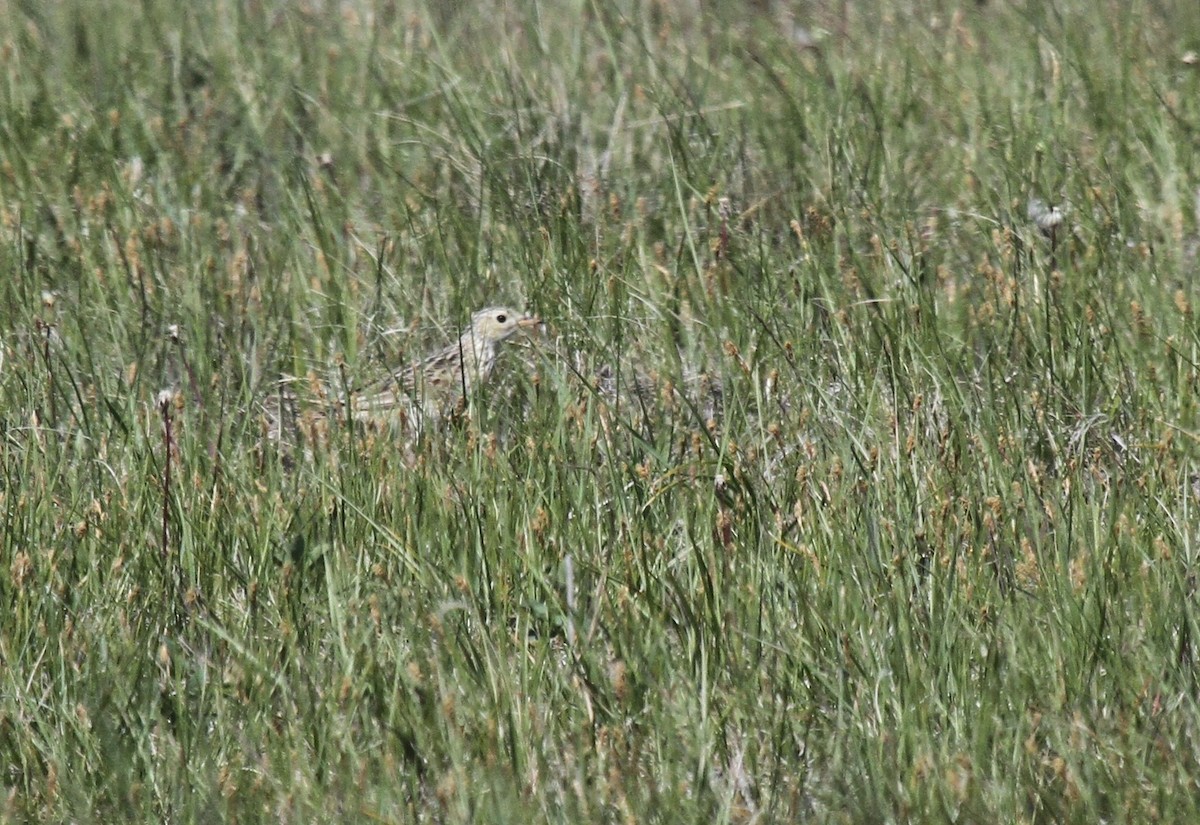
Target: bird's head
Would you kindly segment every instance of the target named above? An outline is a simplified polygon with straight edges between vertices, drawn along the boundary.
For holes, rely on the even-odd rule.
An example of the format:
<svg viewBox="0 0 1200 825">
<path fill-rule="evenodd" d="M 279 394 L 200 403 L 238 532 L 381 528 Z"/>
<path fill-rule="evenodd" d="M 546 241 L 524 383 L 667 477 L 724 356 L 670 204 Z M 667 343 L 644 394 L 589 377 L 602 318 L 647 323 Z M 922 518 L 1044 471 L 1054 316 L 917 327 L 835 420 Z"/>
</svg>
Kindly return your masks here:
<svg viewBox="0 0 1200 825">
<path fill-rule="evenodd" d="M 540 319 L 522 312 L 503 307 L 492 307 L 473 313 L 471 326 L 466 333 L 479 340 L 493 342 L 499 342 L 507 339 L 520 330 L 534 328 L 541 324 Z"/>
</svg>

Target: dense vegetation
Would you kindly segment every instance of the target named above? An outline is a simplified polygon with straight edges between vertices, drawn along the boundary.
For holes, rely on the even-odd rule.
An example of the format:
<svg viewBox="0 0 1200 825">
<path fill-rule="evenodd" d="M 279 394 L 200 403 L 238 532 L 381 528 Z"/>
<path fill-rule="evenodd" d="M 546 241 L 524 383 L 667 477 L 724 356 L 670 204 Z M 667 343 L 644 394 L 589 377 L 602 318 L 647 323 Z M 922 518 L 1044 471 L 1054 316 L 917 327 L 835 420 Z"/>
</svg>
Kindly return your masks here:
<svg viewBox="0 0 1200 825">
<path fill-rule="evenodd" d="M 1188 2 L 846 3 L 496 3 L 13 0 L 0 6 L 0 812 L 10 821 L 250 822 L 1184 822 L 1200 818 L 1197 691 L 1197 249 L 1200 20 Z M 506 345 L 498 372 L 457 419 L 413 433 L 337 421 L 298 448 L 266 438 L 261 404 L 288 375 L 335 395 L 451 340 L 475 308 L 509 304 L 545 318 L 543 334 Z"/>
</svg>

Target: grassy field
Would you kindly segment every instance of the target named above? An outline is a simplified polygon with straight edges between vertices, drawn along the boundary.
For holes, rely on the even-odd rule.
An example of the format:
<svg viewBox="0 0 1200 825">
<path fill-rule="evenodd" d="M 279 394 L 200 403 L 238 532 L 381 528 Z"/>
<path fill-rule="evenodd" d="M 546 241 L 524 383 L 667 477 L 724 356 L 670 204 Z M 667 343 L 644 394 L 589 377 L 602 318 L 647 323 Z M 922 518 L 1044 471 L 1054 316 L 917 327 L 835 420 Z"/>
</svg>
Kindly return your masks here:
<svg viewBox="0 0 1200 825">
<path fill-rule="evenodd" d="M 0 0 L 0 817 L 11 822 L 835 822 L 1106 823 L 1200 821 L 1197 376 L 1200 154 L 1200 17 L 1188 2 L 840 3 L 490 2 Z M 506 346 L 498 372 L 457 421 L 409 435 L 331 420 L 325 437 L 296 444 L 265 439 L 261 403 L 286 375 L 334 394 L 451 341 L 473 310 L 496 303 L 538 313 L 545 331 Z"/>
</svg>

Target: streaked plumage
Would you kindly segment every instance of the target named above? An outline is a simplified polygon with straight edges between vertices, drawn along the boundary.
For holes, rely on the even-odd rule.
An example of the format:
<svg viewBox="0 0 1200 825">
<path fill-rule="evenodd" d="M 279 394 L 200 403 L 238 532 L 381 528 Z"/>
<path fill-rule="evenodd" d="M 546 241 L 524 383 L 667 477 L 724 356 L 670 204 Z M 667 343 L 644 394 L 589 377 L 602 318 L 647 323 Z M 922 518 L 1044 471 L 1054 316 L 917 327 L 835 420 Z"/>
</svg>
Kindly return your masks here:
<svg viewBox="0 0 1200 825">
<path fill-rule="evenodd" d="M 395 417 L 404 420 L 436 418 L 453 409 L 478 386 L 487 381 L 496 363 L 499 345 L 520 331 L 534 328 L 541 324 L 540 319 L 505 307 L 492 307 L 473 313 L 471 322 L 454 342 L 414 364 L 409 365 L 351 393 L 349 416 L 358 421 L 370 421 Z M 271 435 L 277 438 L 290 428 L 285 422 L 290 419 L 292 426 L 301 418 L 299 401 L 295 394 L 282 387 L 263 405 Z M 324 418 L 327 407 L 313 412 L 317 418 Z"/>
<path fill-rule="evenodd" d="M 394 408 L 399 404 L 415 405 L 429 415 L 438 414 L 472 391 L 473 387 L 486 381 L 494 368 L 499 345 L 522 329 L 534 328 L 541 323 L 538 318 L 503 307 L 493 307 L 473 313 L 471 323 L 455 342 L 422 360 L 354 394 L 352 405 L 354 418 L 368 418 Z"/>
</svg>

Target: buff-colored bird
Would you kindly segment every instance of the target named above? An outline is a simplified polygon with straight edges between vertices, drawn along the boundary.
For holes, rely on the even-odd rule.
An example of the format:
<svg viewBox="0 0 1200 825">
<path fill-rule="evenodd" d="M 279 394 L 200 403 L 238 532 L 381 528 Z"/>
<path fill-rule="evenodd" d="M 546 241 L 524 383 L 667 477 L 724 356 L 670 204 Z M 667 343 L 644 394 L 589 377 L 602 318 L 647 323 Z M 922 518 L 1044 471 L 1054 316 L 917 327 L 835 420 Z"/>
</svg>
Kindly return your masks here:
<svg viewBox="0 0 1200 825">
<path fill-rule="evenodd" d="M 503 307 L 493 307 L 473 313 L 471 322 L 458 339 L 441 350 L 355 394 L 352 401 L 352 410 L 355 418 L 368 418 L 395 409 L 398 405 L 413 406 L 427 415 L 435 416 L 452 407 L 471 392 L 472 388 L 485 382 L 494 368 L 500 344 L 521 330 L 534 328 L 542 323 L 538 318 Z"/>
<path fill-rule="evenodd" d="M 521 331 L 538 327 L 542 322 L 536 317 L 504 307 L 493 307 L 476 312 L 457 340 L 420 361 L 389 374 L 380 380 L 351 392 L 349 403 L 351 419 L 366 422 L 394 419 L 416 423 L 423 419 L 434 420 L 455 409 L 477 387 L 487 381 L 496 363 L 499 345 Z M 280 438 L 306 416 L 301 413 L 299 400 L 294 393 L 282 387 L 263 404 L 269 435 Z M 321 421 L 329 412 L 329 405 L 311 411 L 309 418 Z"/>
</svg>

